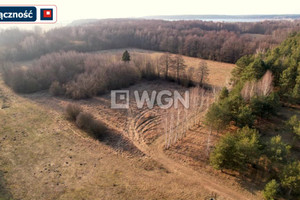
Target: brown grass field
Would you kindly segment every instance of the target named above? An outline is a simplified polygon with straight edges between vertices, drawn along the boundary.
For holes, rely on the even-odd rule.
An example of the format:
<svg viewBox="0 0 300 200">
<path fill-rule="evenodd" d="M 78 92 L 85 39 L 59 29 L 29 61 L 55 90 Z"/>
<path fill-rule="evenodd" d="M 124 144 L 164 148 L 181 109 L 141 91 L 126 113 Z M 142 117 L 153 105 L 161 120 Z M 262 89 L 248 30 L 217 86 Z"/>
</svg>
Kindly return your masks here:
<svg viewBox="0 0 300 200">
<path fill-rule="evenodd" d="M 223 87 L 228 85 L 231 76 L 231 72 L 232 70 L 235 66 L 235 64 L 226 63 L 207 60 L 185 56 L 183 56 L 187 68 L 191 67 L 196 68 L 198 68 L 198 66 L 201 61 L 205 61 L 207 63 L 209 70 L 209 74 L 207 82 L 209 84 L 216 87 Z M 150 56 L 153 60 L 160 59 L 158 58 L 164 54 L 165 53 L 161 52 L 153 51 L 137 49 L 127 49 L 133 58 L 135 54 L 140 55 L 145 55 Z M 116 50 L 100 51 L 100 53 L 107 53 L 111 54 L 113 52 L 121 55 L 125 49 L 120 49 Z M 170 54 L 174 56 L 177 54 Z"/>
<path fill-rule="evenodd" d="M 182 199 L 201 199 L 205 200 L 216 196 L 218 200 L 227 199 L 262 199 L 259 190 L 251 182 L 244 182 L 234 177 L 213 170 L 208 164 L 207 160 L 210 149 L 220 136 L 215 133 L 209 134 L 208 130 L 201 124 L 189 130 L 186 137 L 179 141 L 168 150 L 164 150 L 164 136 L 159 119 L 163 117 L 164 112 L 157 108 L 150 110 L 145 108 L 141 110 L 134 107 L 129 111 L 110 109 L 110 93 L 89 99 L 76 101 L 60 97 L 52 97 L 46 91 L 28 95 L 17 95 L 0 81 L 0 199 L 73 199 Z M 65 118 L 64 111 L 65 106 L 70 102 L 77 104 L 107 125 L 109 136 L 102 141 L 92 139 Z M 224 85 L 234 65 L 208 61 L 210 72 L 210 84 Z M 128 88 L 131 94 L 136 90 L 145 90 L 149 91 L 166 89 L 182 91 L 186 89 L 174 83 L 159 81 L 143 81 Z M 190 66 L 196 65 L 200 59 L 185 57 Z M 152 56 L 156 56 L 160 54 L 155 52 L 146 52 Z M 142 50 L 137 53 L 147 53 Z M 131 96 L 130 101 L 134 101 Z"/>
</svg>

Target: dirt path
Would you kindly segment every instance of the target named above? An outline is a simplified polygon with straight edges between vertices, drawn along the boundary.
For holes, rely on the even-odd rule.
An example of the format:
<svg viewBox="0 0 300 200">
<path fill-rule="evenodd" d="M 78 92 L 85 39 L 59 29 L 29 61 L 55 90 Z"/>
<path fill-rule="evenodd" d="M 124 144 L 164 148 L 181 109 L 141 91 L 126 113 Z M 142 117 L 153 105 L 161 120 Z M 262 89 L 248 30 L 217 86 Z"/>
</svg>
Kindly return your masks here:
<svg viewBox="0 0 300 200">
<path fill-rule="evenodd" d="M 260 199 L 257 195 L 253 194 L 248 191 L 236 188 L 236 186 L 226 186 L 211 176 L 199 171 L 196 171 L 189 166 L 184 165 L 172 159 L 165 154 L 164 149 L 164 135 L 161 135 L 149 145 L 145 141 L 143 137 L 145 133 L 140 131 L 138 121 L 151 110 L 136 111 L 135 109 L 132 114 L 119 112 L 111 109 L 105 99 L 93 98 L 92 100 L 86 101 L 77 101 L 77 103 L 82 106 L 84 110 L 92 114 L 97 118 L 103 121 L 109 128 L 121 134 L 134 144 L 137 148 L 146 155 L 164 166 L 169 171 L 175 174 L 179 181 L 182 180 L 186 180 L 200 187 L 199 189 L 203 188 L 218 195 L 218 200 L 222 199 L 243 200 L 251 200 Z M 37 100 L 34 96 L 35 101 L 51 107 L 55 109 L 58 105 L 63 109 L 63 106 L 72 101 L 69 100 L 50 97 L 47 95 Z M 152 126 L 149 122 L 148 126 Z M 61 109 L 58 113 L 63 111 Z"/>
<path fill-rule="evenodd" d="M 165 141 L 164 135 L 162 135 L 157 139 L 150 145 L 145 144 L 142 139 L 136 140 L 133 138 L 133 142 L 136 147 L 145 154 L 160 163 L 165 167 L 171 172 L 175 173 L 182 178 L 189 179 L 194 182 L 198 184 L 202 187 L 217 194 L 222 198 L 236 200 L 250 200 L 257 199 L 251 194 L 246 192 L 243 194 L 225 186 L 220 184 L 213 180 L 209 176 L 200 173 L 194 170 L 175 161 L 167 156 L 164 152 L 164 139 Z M 140 135 L 132 126 L 129 130 L 135 132 L 131 135 Z M 134 124 L 135 120 L 133 119 L 130 123 Z"/>
</svg>

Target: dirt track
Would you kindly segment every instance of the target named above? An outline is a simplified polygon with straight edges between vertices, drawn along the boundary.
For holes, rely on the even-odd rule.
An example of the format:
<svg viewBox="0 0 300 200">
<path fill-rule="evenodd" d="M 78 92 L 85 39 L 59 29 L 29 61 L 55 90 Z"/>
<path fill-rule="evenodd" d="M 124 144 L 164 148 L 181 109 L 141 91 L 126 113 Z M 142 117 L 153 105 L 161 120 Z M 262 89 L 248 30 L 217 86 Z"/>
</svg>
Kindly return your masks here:
<svg viewBox="0 0 300 200">
<path fill-rule="evenodd" d="M 114 145 L 118 145 L 121 142 L 132 143 L 140 151 L 157 162 L 162 164 L 167 170 L 176 175 L 179 180 L 184 179 L 189 182 L 198 185 L 199 189 L 204 188 L 209 191 L 218 195 L 218 199 L 234 199 L 232 200 L 241 199 L 250 200 L 259 199 L 257 196 L 247 191 L 223 185 L 221 182 L 207 174 L 196 171 L 189 166 L 183 165 L 167 156 L 164 151 L 164 136 L 162 133 L 158 133 L 152 143 L 149 146 L 149 142 L 145 140 L 145 136 L 147 136 L 147 130 L 154 131 L 159 131 L 159 125 L 156 120 L 151 119 L 148 123 L 147 119 L 141 120 L 144 116 L 153 115 L 153 111 L 145 109 L 141 111 L 133 109 L 132 111 L 116 110 L 110 109 L 110 105 L 109 96 L 104 96 L 102 97 L 96 97 L 90 100 L 77 101 L 76 103 L 82 106 L 84 110 L 92 114 L 97 118 L 104 122 L 108 126 L 111 131 L 121 134 L 124 138 Z M 62 113 L 65 105 L 70 102 L 74 102 L 66 99 L 54 98 L 46 94 L 36 94 L 34 95 L 27 95 L 26 97 L 47 107 L 49 107 L 55 110 L 56 109 L 58 113 Z M 141 129 L 140 126 L 139 121 L 146 125 L 144 126 L 153 127 L 149 129 L 145 128 Z M 158 85 L 156 84 L 151 86 L 151 83 L 143 87 L 154 88 Z M 134 86 L 134 89 L 141 86 Z M 155 112 L 159 115 L 159 111 Z"/>
</svg>

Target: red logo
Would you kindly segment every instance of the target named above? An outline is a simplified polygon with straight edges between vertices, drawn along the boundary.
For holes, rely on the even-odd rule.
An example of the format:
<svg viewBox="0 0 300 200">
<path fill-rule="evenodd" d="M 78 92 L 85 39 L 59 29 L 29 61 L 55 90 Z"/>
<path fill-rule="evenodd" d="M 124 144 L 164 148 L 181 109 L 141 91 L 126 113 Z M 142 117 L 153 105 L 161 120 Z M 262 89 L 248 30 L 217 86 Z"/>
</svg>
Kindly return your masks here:
<svg viewBox="0 0 300 200">
<path fill-rule="evenodd" d="M 43 18 L 52 18 L 52 10 L 45 10 L 47 9 L 43 10 Z"/>
</svg>

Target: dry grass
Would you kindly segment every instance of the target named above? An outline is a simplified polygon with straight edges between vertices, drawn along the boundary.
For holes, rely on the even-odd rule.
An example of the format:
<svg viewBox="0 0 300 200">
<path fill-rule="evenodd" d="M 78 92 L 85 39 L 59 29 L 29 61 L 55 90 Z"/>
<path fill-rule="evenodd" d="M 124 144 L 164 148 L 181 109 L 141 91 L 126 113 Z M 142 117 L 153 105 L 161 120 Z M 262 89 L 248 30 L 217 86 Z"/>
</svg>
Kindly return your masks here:
<svg viewBox="0 0 300 200">
<path fill-rule="evenodd" d="M 154 161 L 141 155 L 124 152 L 117 153 L 115 149 L 105 144 L 89 138 L 86 134 L 68 122 L 61 113 L 40 106 L 26 99 L 16 96 L 1 83 L 0 87 L 12 101 L 9 108 L 0 110 L 0 136 L 1 140 L 0 157 L 0 170 L 4 175 L 5 185 L 1 189 L 1 193 L 11 194 L 14 199 L 23 199 L 27 200 L 42 199 L 143 199 L 196 199 L 203 198 L 209 191 L 200 188 L 194 180 L 182 179 L 183 177 L 173 175 Z"/>
<path fill-rule="evenodd" d="M 205 60 L 203 61 L 207 62 L 209 71 L 208 84 L 218 87 L 224 87 L 230 79 L 232 70 L 235 66 L 235 64 L 234 64 L 219 62 L 197 58 L 196 58 L 184 56 L 183 57 L 187 66 L 187 67 L 191 67 L 198 68 L 198 66 L 199 62 Z M 136 53 L 136 54 L 149 55 L 154 59 L 158 59 L 159 57 L 163 55 L 163 53 L 161 52 L 150 51 L 135 49 L 130 49 L 129 52 Z M 171 55 L 175 56 L 175 53 Z"/>
<path fill-rule="evenodd" d="M 149 199 L 169 199 L 179 198 L 202 199 L 208 194 L 216 190 L 215 183 L 221 183 L 227 185 L 231 188 L 229 191 L 222 186 L 222 189 L 230 193 L 245 194 L 249 195 L 247 191 L 239 187 L 235 179 L 228 179 L 228 176 L 223 176 L 221 181 L 219 176 L 212 174 L 214 176 L 207 175 L 213 171 L 208 167 L 206 160 L 207 156 L 202 151 L 206 148 L 207 136 L 206 130 L 198 138 L 199 131 L 196 130 L 192 133 L 188 133 L 188 136 L 178 143 L 174 148 L 178 148 L 177 155 L 172 147 L 170 151 L 163 153 L 161 146 L 164 137 L 162 129 L 158 122 L 154 119 L 162 114 L 160 109 L 149 110 L 145 109 L 139 110 L 133 106 L 130 116 L 127 110 L 120 110 L 110 109 L 110 94 L 103 95 L 87 100 L 76 101 L 63 98 L 56 98 L 44 93 L 38 93 L 33 95 L 26 95 L 26 97 L 49 110 L 53 109 L 62 113 L 65 106 L 70 103 L 75 103 L 81 106 L 85 112 L 93 113 L 95 117 L 103 122 L 111 129 L 122 135 L 127 139 L 131 141 L 136 141 L 134 145 L 140 145 L 144 143 L 148 143 L 148 145 L 137 146 L 150 154 L 146 157 L 138 157 L 134 154 L 132 160 L 125 162 L 131 162 L 133 166 L 137 166 L 150 173 L 151 179 L 146 178 L 147 184 L 151 184 L 153 178 L 162 174 L 166 174 L 165 180 L 161 180 L 155 183 L 161 187 L 162 192 L 157 188 L 148 194 Z M 147 90 L 147 91 L 168 89 L 181 91 L 186 89 L 174 83 L 159 81 L 147 81 L 135 85 L 128 88 L 131 94 L 136 90 Z M 182 185 L 183 189 L 186 193 L 177 196 L 177 191 L 168 193 L 164 185 L 166 181 L 173 180 L 175 185 Z M 111 147 L 120 153 L 118 145 L 123 145 L 117 142 Z M 194 197 L 194 188 L 191 183 L 196 183 L 197 193 Z M 215 184 L 208 183 L 204 184 L 203 180 L 211 180 Z M 145 177 L 140 171 L 136 171 L 140 178 Z M 257 194 L 255 191 L 254 195 L 250 195 L 252 199 L 257 199 Z M 136 167 L 127 167 L 127 170 L 135 171 Z M 128 131 L 132 128 L 138 130 L 137 132 Z M 211 136 L 212 145 L 216 136 Z M 191 141 L 196 143 L 193 147 L 189 143 Z M 201 143 L 201 147 L 193 148 Z M 149 191 L 149 187 L 142 184 L 144 188 L 145 186 Z M 191 162 L 184 162 L 190 158 Z M 122 198 L 126 194 L 119 194 Z M 131 102 L 133 101 L 133 95 L 131 95 Z M 191 157 L 196 157 L 200 159 L 192 159 Z M 221 195 L 218 199 L 223 199 Z M 194 168 L 195 163 L 198 167 Z M 148 148 L 154 149 L 148 151 Z M 135 159 L 140 160 L 137 163 Z"/>
<path fill-rule="evenodd" d="M 218 87 L 222 87 L 226 86 L 228 81 L 230 80 L 231 74 L 232 69 L 235 67 L 235 64 L 206 60 L 200 58 L 196 58 L 185 56 L 183 56 L 185 63 L 187 67 L 191 67 L 198 68 L 198 66 L 199 62 L 203 61 L 207 62 L 209 70 L 209 77 L 208 84 Z M 153 51 L 138 49 L 127 49 L 133 58 L 134 54 L 150 56 L 151 58 L 155 60 L 157 59 L 165 53 L 161 52 Z M 114 54 L 119 54 L 121 57 L 121 53 L 123 53 L 125 49 L 118 49 L 114 50 L 110 50 L 98 51 L 97 53 L 109 54 L 113 53 Z M 177 54 L 170 54 L 174 56 Z"/>
<path fill-rule="evenodd" d="M 0 110 L 0 178 L 3 173 L 5 182 L 0 182 L 0 200 L 2 194 L 9 195 L 16 199 L 131 199 L 205 199 L 213 193 L 218 193 L 218 199 L 261 199 L 256 191 L 248 191 L 240 187 L 236 180 L 225 175 L 220 176 L 212 174 L 206 162 L 207 155 L 203 152 L 206 148 L 207 136 L 207 130 L 196 130 L 190 132 L 187 137 L 180 141 L 167 152 L 162 152 L 161 144 L 163 133 L 157 119 L 162 114 L 160 110 L 156 109 L 150 111 L 145 108 L 140 110 L 134 107 L 130 110 L 111 110 L 110 105 L 110 94 L 103 95 L 86 100 L 76 101 L 60 97 L 52 97 L 44 92 L 19 97 L 0 82 L 0 103 L 5 97 L 8 108 Z M 91 113 L 108 127 L 111 137 L 103 142 L 96 141 L 67 120 L 63 115 L 65 107 L 70 103 L 75 103 L 81 106 L 85 112 Z M 225 74 L 229 75 L 233 65 L 207 61 L 210 69 L 210 84 L 223 87 L 226 80 Z M 146 81 L 130 87 L 130 95 L 135 90 L 145 90 L 149 91 L 166 89 L 182 91 L 186 89 L 174 83 L 159 81 Z M 199 59 L 185 57 L 187 64 L 191 66 L 198 65 Z M 161 53 L 137 50 L 137 53 L 145 53 L 158 57 Z M 211 145 L 218 136 L 212 134 Z M 133 94 L 129 100 L 133 102 Z M 123 51 L 118 49 L 117 53 Z"/>
</svg>

